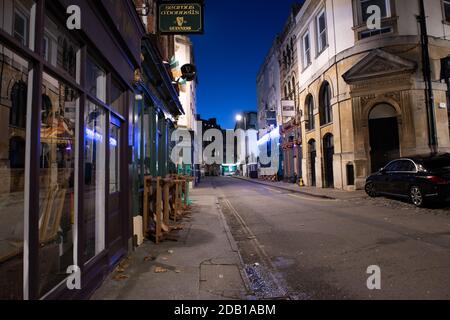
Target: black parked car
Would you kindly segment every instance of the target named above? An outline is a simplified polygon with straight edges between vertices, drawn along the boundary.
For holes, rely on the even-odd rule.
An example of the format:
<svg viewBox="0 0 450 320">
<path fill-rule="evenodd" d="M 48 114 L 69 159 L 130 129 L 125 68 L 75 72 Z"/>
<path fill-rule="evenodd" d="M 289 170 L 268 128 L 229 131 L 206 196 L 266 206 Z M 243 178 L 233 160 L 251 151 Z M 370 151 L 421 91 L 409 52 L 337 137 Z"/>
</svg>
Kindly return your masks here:
<svg viewBox="0 0 450 320">
<path fill-rule="evenodd" d="M 365 189 L 366 193 L 372 197 L 376 197 L 380 195 L 388 195 L 409 198 L 414 205 L 421 207 L 431 201 L 450 201 L 450 153 L 431 156 L 419 156 L 395 160 L 391 162 L 377 173 L 374 174 L 367 178 Z"/>
</svg>

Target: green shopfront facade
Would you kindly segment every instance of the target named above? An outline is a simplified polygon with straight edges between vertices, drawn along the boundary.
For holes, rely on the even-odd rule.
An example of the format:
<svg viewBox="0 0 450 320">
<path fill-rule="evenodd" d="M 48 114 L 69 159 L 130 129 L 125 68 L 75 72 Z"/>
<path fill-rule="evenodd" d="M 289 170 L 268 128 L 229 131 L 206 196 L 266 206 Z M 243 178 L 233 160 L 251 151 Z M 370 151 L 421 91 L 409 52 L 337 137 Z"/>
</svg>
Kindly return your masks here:
<svg viewBox="0 0 450 320">
<path fill-rule="evenodd" d="M 134 73 L 140 66 L 141 39 L 145 31 L 131 1 L 99 0 L 0 0 L 0 69 L 1 75 L 0 98 L 0 201 L 0 299 L 67 299 L 88 297 L 130 248 L 132 237 L 131 214 L 132 201 L 130 171 L 132 167 L 130 152 L 133 141 L 133 120 L 135 100 Z M 81 8 L 81 30 L 70 31 L 66 26 L 66 7 L 76 4 Z M 77 267 L 81 270 L 81 290 L 70 290 L 67 285 L 68 272 Z"/>
<path fill-rule="evenodd" d="M 142 65 L 141 80 L 136 86 L 138 92 L 134 108 L 132 119 L 134 119 L 133 128 L 133 166 L 132 173 L 133 189 L 132 193 L 133 197 L 132 210 L 134 216 L 142 215 L 142 207 L 145 176 L 164 177 L 169 174 L 176 173 L 176 168 L 170 157 L 174 143 L 170 141 L 172 134 L 176 127 L 176 118 L 184 113 L 178 98 L 178 93 L 172 83 L 172 79 L 167 68 L 164 64 L 158 48 L 158 40 L 156 36 L 147 35 L 142 42 Z"/>
</svg>

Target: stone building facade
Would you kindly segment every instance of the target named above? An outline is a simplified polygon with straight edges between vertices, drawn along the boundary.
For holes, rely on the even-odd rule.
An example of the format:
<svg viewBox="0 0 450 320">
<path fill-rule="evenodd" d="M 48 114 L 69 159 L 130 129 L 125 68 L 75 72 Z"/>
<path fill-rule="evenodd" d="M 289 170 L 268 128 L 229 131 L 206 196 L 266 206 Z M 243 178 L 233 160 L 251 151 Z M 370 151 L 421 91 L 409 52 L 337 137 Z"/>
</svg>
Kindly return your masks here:
<svg viewBox="0 0 450 320">
<path fill-rule="evenodd" d="M 302 169 L 304 182 L 309 186 L 328 187 L 350 190 L 363 188 L 366 177 L 395 158 L 430 153 L 426 104 L 425 84 L 423 72 L 420 31 L 417 21 L 420 1 L 402 0 L 368 1 L 354 0 L 307 0 L 296 17 L 296 29 L 299 66 L 299 109 L 302 130 L 303 152 Z M 445 79 L 447 58 L 450 54 L 450 29 L 445 11 L 446 2 L 439 0 L 424 1 L 429 35 L 429 46 L 436 125 L 439 152 L 450 152 L 448 105 L 448 77 Z M 367 28 L 365 10 L 368 4 L 381 5 L 382 17 L 381 30 L 371 30 Z"/>
</svg>

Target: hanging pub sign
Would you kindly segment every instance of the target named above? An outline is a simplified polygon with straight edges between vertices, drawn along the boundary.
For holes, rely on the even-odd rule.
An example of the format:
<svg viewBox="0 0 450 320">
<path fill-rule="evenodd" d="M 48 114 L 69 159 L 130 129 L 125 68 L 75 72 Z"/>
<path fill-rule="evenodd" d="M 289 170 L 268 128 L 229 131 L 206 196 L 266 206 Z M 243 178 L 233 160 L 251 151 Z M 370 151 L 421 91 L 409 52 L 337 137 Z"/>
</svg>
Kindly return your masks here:
<svg viewBox="0 0 450 320">
<path fill-rule="evenodd" d="M 170 1 L 160 0 L 157 5 L 158 9 L 158 28 L 160 34 L 202 34 L 204 31 L 204 5 L 202 0 L 190 0 L 180 1 L 182 0 Z"/>
<path fill-rule="evenodd" d="M 196 68 L 194 65 L 190 64 L 186 64 L 181 67 L 182 77 L 184 79 L 187 81 L 194 81 L 196 77 Z"/>
</svg>

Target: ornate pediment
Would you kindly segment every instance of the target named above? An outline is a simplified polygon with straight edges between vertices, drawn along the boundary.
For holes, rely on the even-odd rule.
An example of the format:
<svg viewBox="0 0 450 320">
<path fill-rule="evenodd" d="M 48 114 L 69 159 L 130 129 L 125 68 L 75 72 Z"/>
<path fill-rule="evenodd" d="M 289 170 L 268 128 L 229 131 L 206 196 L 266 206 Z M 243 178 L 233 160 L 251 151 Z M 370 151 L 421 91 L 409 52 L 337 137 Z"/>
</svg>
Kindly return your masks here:
<svg viewBox="0 0 450 320">
<path fill-rule="evenodd" d="M 354 83 L 360 81 L 365 81 L 371 79 L 415 72 L 417 66 L 415 62 L 408 60 L 382 50 L 377 49 L 368 54 L 358 62 L 342 76 L 347 83 Z"/>
</svg>

